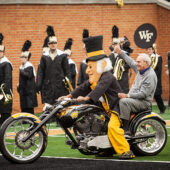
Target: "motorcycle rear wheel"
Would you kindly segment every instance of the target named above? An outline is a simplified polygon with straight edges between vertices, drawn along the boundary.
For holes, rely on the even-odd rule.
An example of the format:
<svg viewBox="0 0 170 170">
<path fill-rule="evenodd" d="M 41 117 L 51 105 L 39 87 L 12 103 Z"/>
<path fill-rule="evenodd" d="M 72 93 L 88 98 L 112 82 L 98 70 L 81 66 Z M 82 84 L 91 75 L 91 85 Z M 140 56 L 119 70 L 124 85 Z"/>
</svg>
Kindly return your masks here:
<svg viewBox="0 0 170 170">
<path fill-rule="evenodd" d="M 0 148 L 3 155 L 6 159 L 12 162 L 17 163 L 23 164 L 26 163 L 30 163 L 34 161 L 40 157 L 45 150 L 47 143 L 47 136 L 44 129 L 42 128 L 37 132 L 29 139 L 25 142 L 21 142 L 23 141 L 21 140 L 29 134 L 29 129 L 31 129 L 35 124 L 32 118 L 24 118 L 24 117 L 16 119 L 15 119 L 11 117 L 6 121 L 5 121 L 1 128 L 0 135 Z"/>
<path fill-rule="evenodd" d="M 134 136 L 149 135 L 153 134 L 156 136 L 151 138 L 146 139 L 146 141 L 140 143 L 140 139 L 137 140 L 138 144 L 134 144 L 132 147 L 132 149 L 136 155 L 140 155 L 151 156 L 156 155 L 162 151 L 166 144 L 167 140 L 167 131 L 165 126 L 162 122 L 157 120 L 158 119 L 151 118 L 147 118 L 149 119 L 142 120 L 136 127 Z"/>
</svg>

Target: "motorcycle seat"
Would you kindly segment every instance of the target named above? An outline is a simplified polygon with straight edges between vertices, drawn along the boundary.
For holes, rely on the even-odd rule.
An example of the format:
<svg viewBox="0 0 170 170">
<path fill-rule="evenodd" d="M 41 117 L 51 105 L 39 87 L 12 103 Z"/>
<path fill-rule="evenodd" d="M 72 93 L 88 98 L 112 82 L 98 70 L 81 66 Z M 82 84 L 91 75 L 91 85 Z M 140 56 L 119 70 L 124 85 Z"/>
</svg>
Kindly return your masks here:
<svg viewBox="0 0 170 170">
<path fill-rule="evenodd" d="M 150 109 L 146 110 L 134 113 L 135 112 L 131 113 L 130 120 L 132 120 L 135 115 L 147 113 L 151 113 L 152 111 L 153 110 Z"/>
</svg>

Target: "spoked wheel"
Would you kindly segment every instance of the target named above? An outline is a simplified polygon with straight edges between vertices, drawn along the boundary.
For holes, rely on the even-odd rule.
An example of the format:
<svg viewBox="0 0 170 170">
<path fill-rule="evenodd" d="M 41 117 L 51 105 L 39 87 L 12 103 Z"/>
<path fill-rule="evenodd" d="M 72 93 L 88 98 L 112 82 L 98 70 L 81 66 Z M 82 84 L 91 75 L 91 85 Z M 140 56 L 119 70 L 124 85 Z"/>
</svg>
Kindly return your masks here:
<svg viewBox="0 0 170 170">
<path fill-rule="evenodd" d="M 156 155 L 160 152 L 161 152 L 165 145 L 167 140 L 167 132 L 165 126 L 162 122 L 152 118 L 148 119 L 146 119 L 140 122 L 137 126 L 135 132 L 135 136 L 143 136 L 141 135 L 148 136 L 152 136 L 152 137 L 144 139 L 140 139 L 136 140 L 136 142 L 140 142 L 133 146 L 133 150 L 136 154 L 149 156 Z"/>
<path fill-rule="evenodd" d="M 44 151 L 46 147 L 47 141 L 47 137 L 45 132 L 42 127 L 42 129 L 34 134 L 32 137 L 25 142 L 21 141 L 29 134 L 29 130 L 33 128 L 35 125 L 34 121 L 32 119 L 28 118 L 13 119 L 11 116 L 3 125 L 1 128 L 0 137 L 0 145 L 1 151 L 4 157 L 10 161 L 12 162 L 19 163 L 29 163 L 34 161 L 39 158 Z"/>
</svg>

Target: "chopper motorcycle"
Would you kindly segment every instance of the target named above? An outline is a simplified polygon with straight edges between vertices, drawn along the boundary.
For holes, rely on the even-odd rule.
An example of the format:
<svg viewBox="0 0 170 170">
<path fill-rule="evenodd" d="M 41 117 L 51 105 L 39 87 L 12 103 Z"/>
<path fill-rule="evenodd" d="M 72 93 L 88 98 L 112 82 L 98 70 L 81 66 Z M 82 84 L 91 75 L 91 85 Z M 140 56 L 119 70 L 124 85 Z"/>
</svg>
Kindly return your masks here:
<svg viewBox="0 0 170 170">
<path fill-rule="evenodd" d="M 47 145 L 48 133 L 46 126 L 47 122 L 52 118 L 55 117 L 56 121 L 64 131 L 69 140 L 67 144 L 71 145 L 71 149 L 78 149 L 82 154 L 91 155 L 100 155 L 100 153 L 111 154 L 115 153 L 112 147 L 107 135 L 107 131 L 108 127 L 109 117 L 103 108 L 90 104 L 81 104 L 77 105 L 77 101 L 74 99 L 63 99 L 50 106 L 44 111 L 40 117 L 27 113 L 17 113 L 13 115 L 4 122 L 0 130 L 0 149 L 3 156 L 8 160 L 15 163 L 20 163 L 20 164 L 32 162 L 36 160 L 42 155 L 45 150 Z M 146 112 L 137 113 L 131 120 L 129 129 L 133 135 L 126 138 L 130 145 L 132 151 L 136 154 L 149 156 L 156 155 L 162 151 L 166 144 L 167 138 L 167 133 L 165 125 L 165 121 L 157 114 L 150 111 L 144 111 Z M 71 127 L 73 129 L 73 133 L 69 132 Z"/>
</svg>

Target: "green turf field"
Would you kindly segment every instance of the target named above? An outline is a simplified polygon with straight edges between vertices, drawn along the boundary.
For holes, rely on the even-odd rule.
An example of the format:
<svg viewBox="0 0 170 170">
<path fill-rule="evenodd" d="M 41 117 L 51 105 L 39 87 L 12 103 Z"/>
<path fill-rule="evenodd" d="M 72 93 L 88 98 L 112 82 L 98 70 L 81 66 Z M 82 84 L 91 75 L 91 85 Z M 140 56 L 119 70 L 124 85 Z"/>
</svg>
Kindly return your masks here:
<svg viewBox="0 0 170 170">
<path fill-rule="evenodd" d="M 70 149 L 70 146 L 66 145 L 65 143 L 65 139 L 64 135 L 56 135 L 52 137 L 50 135 L 48 138 L 48 144 L 46 150 L 43 155 L 44 156 L 64 157 L 84 158 L 92 158 L 103 159 L 103 157 L 87 156 L 82 154 L 77 150 Z M 133 160 L 143 160 L 160 161 L 170 161 L 170 126 L 167 126 L 168 138 L 167 143 L 163 151 L 157 155 L 155 156 L 138 156 Z M 170 110 L 167 109 L 165 113 L 160 115 L 164 120 L 170 120 Z M 153 106 L 153 112 L 159 113 L 157 106 Z M 117 159 L 116 155 L 112 157 L 107 157 L 107 159 Z M 49 127 L 51 128 L 56 128 L 54 122 L 53 125 Z"/>
</svg>

